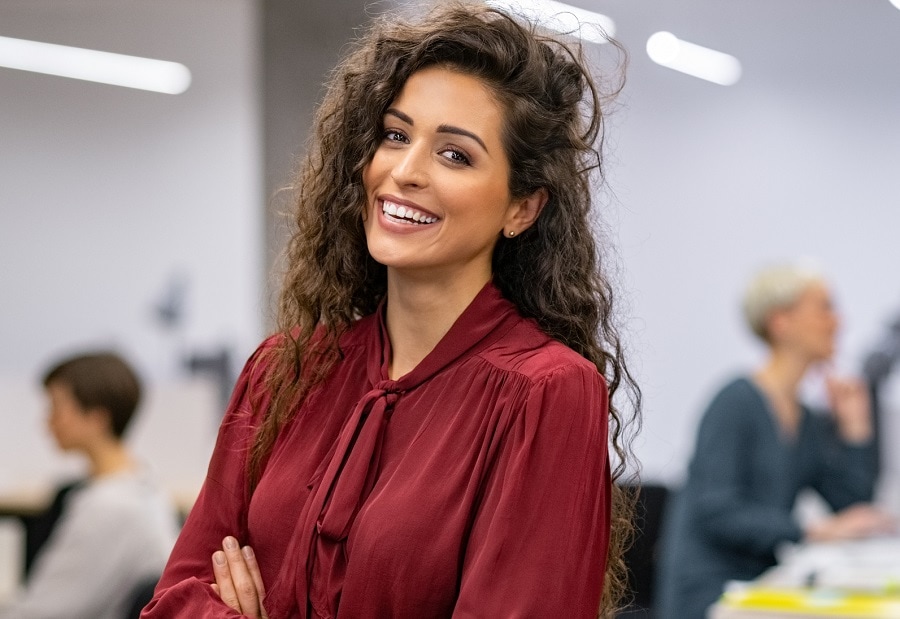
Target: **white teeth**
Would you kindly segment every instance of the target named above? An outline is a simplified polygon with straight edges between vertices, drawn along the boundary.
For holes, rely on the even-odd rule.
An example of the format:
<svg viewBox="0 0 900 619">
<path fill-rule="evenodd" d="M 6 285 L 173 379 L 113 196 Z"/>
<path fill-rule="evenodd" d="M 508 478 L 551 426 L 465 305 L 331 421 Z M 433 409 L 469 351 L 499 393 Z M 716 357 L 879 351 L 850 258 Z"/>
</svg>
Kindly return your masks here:
<svg viewBox="0 0 900 619">
<path fill-rule="evenodd" d="M 410 207 L 400 206 L 384 200 L 382 208 L 383 212 L 392 216 L 399 218 L 407 219 L 415 222 L 427 224 L 436 222 L 438 217 L 427 216 L 417 211 Z"/>
</svg>

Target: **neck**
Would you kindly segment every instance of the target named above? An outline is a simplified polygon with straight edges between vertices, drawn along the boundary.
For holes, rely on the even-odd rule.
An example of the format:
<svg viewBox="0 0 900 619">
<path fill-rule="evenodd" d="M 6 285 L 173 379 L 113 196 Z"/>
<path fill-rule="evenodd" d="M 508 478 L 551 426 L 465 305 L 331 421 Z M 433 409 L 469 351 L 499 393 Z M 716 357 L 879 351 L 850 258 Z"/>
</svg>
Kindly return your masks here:
<svg viewBox="0 0 900 619">
<path fill-rule="evenodd" d="M 392 351 L 392 356 L 389 375 L 391 379 L 397 379 L 415 368 L 434 348 L 450 329 L 453 324 L 489 280 L 490 276 L 468 280 L 431 277 L 418 278 L 388 270 L 386 323 Z"/>
<path fill-rule="evenodd" d="M 782 428 L 790 436 L 794 435 L 800 418 L 801 410 L 798 399 L 798 392 L 800 383 L 810 364 L 809 360 L 785 350 L 773 349 L 768 360 L 754 375 L 754 379 L 768 398 Z"/>
<path fill-rule="evenodd" d="M 809 360 L 786 350 L 773 348 L 767 362 L 757 371 L 756 376 L 766 389 L 783 398 L 789 398 L 796 399 L 800 383 L 810 365 Z"/>
<path fill-rule="evenodd" d="M 93 478 L 119 473 L 134 468 L 135 464 L 128 451 L 122 442 L 116 439 L 106 439 L 92 446 L 87 453 L 90 463 L 90 474 Z"/>
</svg>

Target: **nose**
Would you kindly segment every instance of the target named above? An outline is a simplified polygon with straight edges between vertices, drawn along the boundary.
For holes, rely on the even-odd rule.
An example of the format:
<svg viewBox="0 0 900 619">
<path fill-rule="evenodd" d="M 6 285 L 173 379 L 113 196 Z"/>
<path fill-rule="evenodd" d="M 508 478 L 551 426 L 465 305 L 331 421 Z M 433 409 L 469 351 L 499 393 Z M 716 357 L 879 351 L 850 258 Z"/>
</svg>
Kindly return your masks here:
<svg viewBox="0 0 900 619">
<path fill-rule="evenodd" d="M 427 159 L 429 154 L 426 144 L 413 144 L 399 152 L 391 171 L 391 178 L 396 182 L 398 186 L 420 188 L 428 185 Z"/>
</svg>

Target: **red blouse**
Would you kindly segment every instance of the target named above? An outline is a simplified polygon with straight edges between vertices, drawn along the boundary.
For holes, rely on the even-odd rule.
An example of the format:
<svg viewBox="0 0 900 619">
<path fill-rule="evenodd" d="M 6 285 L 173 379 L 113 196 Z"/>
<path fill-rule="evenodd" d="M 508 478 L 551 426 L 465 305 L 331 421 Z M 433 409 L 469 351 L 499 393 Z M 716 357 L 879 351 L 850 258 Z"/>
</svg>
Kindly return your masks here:
<svg viewBox="0 0 900 619">
<path fill-rule="evenodd" d="M 607 449 L 608 398 L 604 380 L 590 362 L 544 334 L 488 283 L 435 348 L 412 372 L 394 381 L 386 376 L 391 353 L 381 311 L 358 321 L 340 342 L 344 357 L 324 382 L 314 389 L 279 436 L 252 498 L 246 492 L 246 464 L 250 441 L 266 407 L 264 345 L 251 358 L 238 381 L 220 431 L 204 486 L 179 538 L 152 601 L 141 618 L 237 617 L 212 590 L 211 556 L 229 533 L 254 549 L 267 593 L 264 604 L 271 618 L 596 617 L 603 583 L 610 524 L 610 473 Z"/>
</svg>

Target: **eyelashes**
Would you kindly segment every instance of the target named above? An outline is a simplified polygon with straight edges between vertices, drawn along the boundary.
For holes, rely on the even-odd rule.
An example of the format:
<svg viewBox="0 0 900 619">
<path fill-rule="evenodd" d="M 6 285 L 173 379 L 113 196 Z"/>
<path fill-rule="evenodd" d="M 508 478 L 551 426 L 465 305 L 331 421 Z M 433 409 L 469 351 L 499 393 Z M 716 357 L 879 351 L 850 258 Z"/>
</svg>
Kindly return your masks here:
<svg viewBox="0 0 900 619">
<path fill-rule="evenodd" d="M 409 142 L 408 138 L 402 133 L 398 131 L 389 129 L 384 131 L 382 137 L 384 141 L 392 142 L 407 143 Z"/>
<path fill-rule="evenodd" d="M 443 154 L 446 153 L 445 158 L 449 159 L 454 162 L 463 165 L 470 166 L 471 162 L 468 156 L 462 150 L 452 147 L 448 147 L 439 152 Z"/>
<path fill-rule="evenodd" d="M 438 152 L 442 157 L 451 163 L 460 166 L 471 166 L 471 157 L 462 149 L 455 146 L 442 146 Z M 410 143 L 409 137 L 401 131 L 394 129 L 385 129 L 382 134 L 382 141 L 390 146 L 401 145 L 406 145 Z"/>
</svg>

